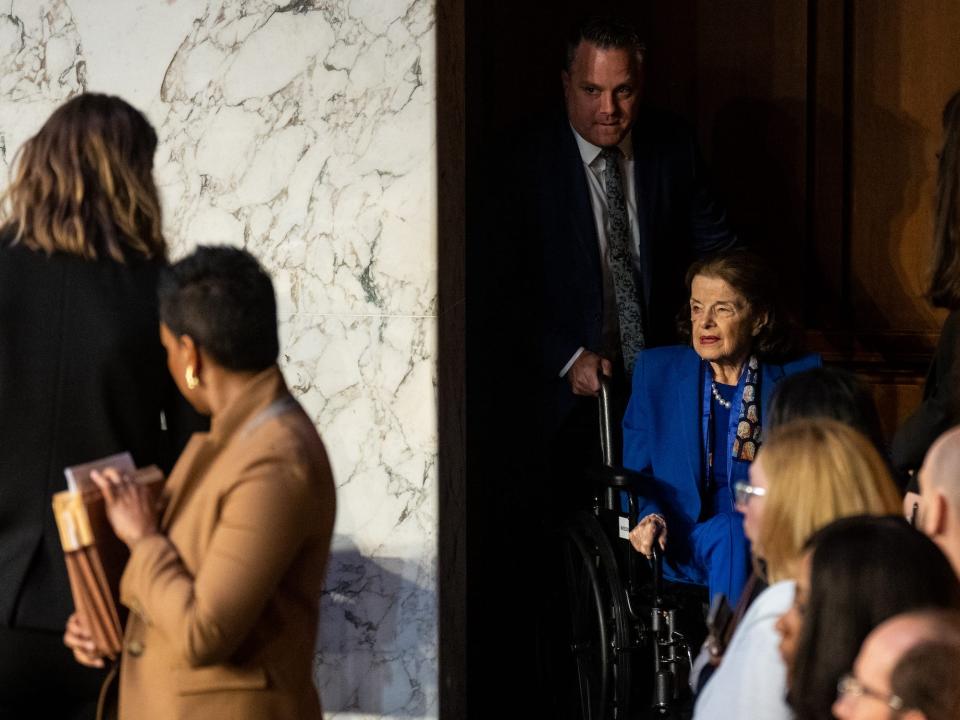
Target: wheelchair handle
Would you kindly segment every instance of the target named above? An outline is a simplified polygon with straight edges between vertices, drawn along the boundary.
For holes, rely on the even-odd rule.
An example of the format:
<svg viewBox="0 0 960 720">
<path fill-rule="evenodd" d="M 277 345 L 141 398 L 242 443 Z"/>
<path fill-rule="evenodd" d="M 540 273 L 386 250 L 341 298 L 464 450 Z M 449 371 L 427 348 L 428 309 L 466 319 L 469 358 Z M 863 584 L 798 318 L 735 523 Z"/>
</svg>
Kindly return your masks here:
<svg viewBox="0 0 960 720">
<path fill-rule="evenodd" d="M 654 535 L 653 542 L 651 547 L 652 557 L 650 561 L 652 572 L 652 580 L 654 599 L 654 605 L 657 609 L 662 603 L 662 556 L 662 552 L 659 546 L 660 529 L 658 528 Z"/>
<path fill-rule="evenodd" d="M 607 467 L 614 467 L 613 450 L 613 440 L 611 414 L 611 396 L 610 379 L 600 371 L 598 377 L 600 390 L 598 394 L 599 406 L 599 424 L 601 451 L 603 464 Z"/>
</svg>

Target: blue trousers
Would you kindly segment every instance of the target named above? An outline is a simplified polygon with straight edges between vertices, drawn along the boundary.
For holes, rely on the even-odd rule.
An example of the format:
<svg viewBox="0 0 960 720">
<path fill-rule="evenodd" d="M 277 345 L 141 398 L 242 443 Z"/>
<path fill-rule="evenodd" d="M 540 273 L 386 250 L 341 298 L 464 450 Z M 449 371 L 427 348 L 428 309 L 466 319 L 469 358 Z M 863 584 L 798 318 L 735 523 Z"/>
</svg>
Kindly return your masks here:
<svg viewBox="0 0 960 720">
<path fill-rule="evenodd" d="M 711 603 L 716 593 L 724 593 L 731 606 L 735 606 L 751 573 L 750 544 L 743 532 L 743 516 L 735 511 L 719 513 L 702 522 L 696 524 L 685 538 L 669 534 L 663 573 L 668 580 L 700 584 L 708 586 Z"/>
<path fill-rule="evenodd" d="M 696 525 L 691 536 L 691 544 L 696 565 L 703 569 L 710 592 L 711 602 L 714 595 L 721 592 L 726 595 L 731 606 L 736 606 L 742 591 L 751 573 L 751 560 L 750 545 L 743 531 L 743 517 L 739 512 L 733 511 L 718 514 Z"/>
</svg>

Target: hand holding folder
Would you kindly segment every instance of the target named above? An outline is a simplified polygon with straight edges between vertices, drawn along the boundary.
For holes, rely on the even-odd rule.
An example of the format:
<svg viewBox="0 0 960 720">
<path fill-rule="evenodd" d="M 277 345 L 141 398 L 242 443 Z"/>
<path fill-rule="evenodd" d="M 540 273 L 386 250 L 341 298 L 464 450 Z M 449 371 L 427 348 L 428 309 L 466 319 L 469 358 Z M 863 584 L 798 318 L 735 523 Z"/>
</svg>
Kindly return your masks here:
<svg viewBox="0 0 960 720">
<path fill-rule="evenodd" d="M 99 654 L 111 658 L 117 657 L 121 651 L 122 633 L 119 599 L 119 581 L 128 557 L 127 549 L 114 532 L 107 517 L 103 496 L 91 477 L 91 473 L 113 467 L 137 483 L 148 486 L 154 501 L 158 498 L 164 477 L 157 466 L 135 469 L 130 455 L 126 453 L 65 469 L 69 490 L 53 495 L 53 507 L 63 549 L 72 593 L 77 614 L 91 634 Z"/>
</svg>

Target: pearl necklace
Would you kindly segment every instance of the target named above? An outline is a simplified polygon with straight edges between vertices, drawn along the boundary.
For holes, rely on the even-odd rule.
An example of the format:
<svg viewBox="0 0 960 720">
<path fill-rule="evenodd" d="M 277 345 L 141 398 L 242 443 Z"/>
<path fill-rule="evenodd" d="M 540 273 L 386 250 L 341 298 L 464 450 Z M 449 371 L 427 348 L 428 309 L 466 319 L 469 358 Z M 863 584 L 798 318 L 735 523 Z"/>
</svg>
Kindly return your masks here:
<svg viewBox="0 0 960 720">
<path fill-rule="evenodd" d="M 711 391 L 714 399 L 718 402 L 720 406 L 729 411 L 732 407 L 732 401 L 725 400 L 721 395 L 718 390 L 715 381 L 711 381 Z"/>
</svg>

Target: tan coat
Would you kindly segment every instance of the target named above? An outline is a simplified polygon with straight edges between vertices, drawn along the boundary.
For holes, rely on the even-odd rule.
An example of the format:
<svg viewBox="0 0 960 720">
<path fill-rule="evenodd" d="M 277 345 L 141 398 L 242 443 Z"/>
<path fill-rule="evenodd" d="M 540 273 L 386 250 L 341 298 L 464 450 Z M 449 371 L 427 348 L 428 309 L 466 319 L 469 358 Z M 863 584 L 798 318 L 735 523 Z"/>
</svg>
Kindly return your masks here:
<svg viewBox="0 0 960 720">
<path fill-rule="evenodd" d="M 195 433 L 172 472 L 165 491 L 168 501 L 161 523 L 162 534 L 141 540 L 134 548 L 121 582 L 121 600 L 130 608 L 120 669 L 120 720 L 313 719 L 322 718 L 319 698 L 312 681 L 313 650 L 317 633 L 319 596 L 327 562 L 335 513 L 335 490 L 325 451 L 310 419 L 289 395 L 279 370 L 272 368 L 256 375 L 240 398 L 213 419 L 210 433 Z"/>
</svg>

